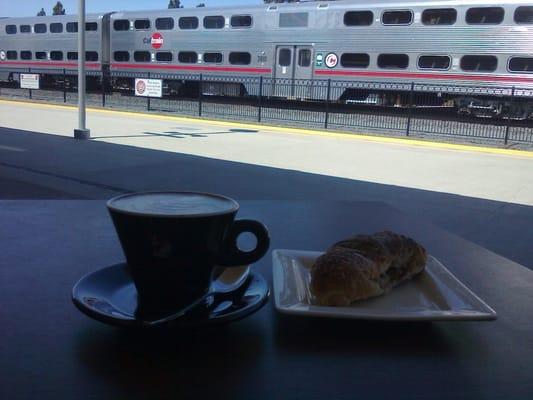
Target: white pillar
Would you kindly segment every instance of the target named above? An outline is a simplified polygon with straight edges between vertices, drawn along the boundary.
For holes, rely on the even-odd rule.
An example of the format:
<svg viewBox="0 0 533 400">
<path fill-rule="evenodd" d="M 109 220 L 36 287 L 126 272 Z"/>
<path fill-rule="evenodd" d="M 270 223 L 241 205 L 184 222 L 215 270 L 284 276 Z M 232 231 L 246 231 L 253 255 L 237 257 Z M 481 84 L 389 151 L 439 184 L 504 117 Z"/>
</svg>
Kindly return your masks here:
<svg viewBox="0 0 533 400">
<path fill-rule="evenodd" d="M 79 120 L 78 129 L 74 129 L 74 137 L 77 139 L 90 139 L 90 132 L 86 127 L 86 84 L 85 61 L 86 48 L 85 41 L 86 24 L 85 11 L 85 0 L 79 0 L 78 5 L 78 104 Z"/>
</svg>

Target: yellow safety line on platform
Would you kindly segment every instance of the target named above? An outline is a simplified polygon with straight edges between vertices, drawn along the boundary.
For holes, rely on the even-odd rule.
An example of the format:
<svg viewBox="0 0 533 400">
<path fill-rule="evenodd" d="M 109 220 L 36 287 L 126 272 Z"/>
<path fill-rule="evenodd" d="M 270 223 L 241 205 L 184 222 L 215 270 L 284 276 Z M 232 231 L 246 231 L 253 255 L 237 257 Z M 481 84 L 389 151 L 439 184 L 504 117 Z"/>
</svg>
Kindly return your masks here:
<svg viewBox="0 0 533 400">
<path fill-rule="evenodd" d="M 186 116 L 169 116 L 156 114 L 103 109 L 99 108 L 87 108 L 87 111 L 99 113 L 138 117 L 161 120 L 171 121 L 194 122 L 213 125 L 265 130 L 276 132 L 322 136 L 340 138 L 360 140 L 373 142 L 390 143 L 411 146 L 415 146 L 484 153 L 515 156 L 533 158 L 533 151 L 520 150 L 496 148 L 472 145 L 456 144 L 421 140 L 409 138 L 398 138 L 377 136 L 346 132 L 330 132 L 299 128 L 283 127 L 249 123 L 211 120 Z M 6 100 L 0 99 L 0 103 L 19 104 L 44 108 L 76 110 L 77 106 L 64 105 L 46 104 L 21 100 Z"/>
</svg>

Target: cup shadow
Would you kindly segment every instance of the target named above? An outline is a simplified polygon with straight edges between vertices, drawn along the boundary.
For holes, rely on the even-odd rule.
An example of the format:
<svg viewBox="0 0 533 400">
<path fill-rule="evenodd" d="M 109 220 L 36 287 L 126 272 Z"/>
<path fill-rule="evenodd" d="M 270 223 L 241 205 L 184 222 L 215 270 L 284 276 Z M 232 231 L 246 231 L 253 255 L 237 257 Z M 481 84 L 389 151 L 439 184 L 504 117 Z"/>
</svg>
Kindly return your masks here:
<svg viewBox="0 0 533 400">
<path fill-rule="evenodd" d="M 80 329 L 76 336 L 76 354 L 79 361 L 85 367 L 89 376 L 96 380 L 103 380 L 113 385 L 118 392 L 130 395 L 134 392 L 145 398 L 158 398 L 159 394 L 166 396 L 171 392 L 175 395 L 190 395 L 194 387 L 198 388 L 205 375 L 210 377 L 209 385 L 236 379 L 238 375 L 236 371 L 251 369 L 261 357 L 264 347 L 263 334 L 255 324 L 238 324 L 240 325 L 208 327 L 180 330 L 168 328 L 142 329 L 116 329 L 111 331 L 107 328 L 98 330 Z M 208 391 L 215 390 L 214 387 L 203 387 Z M 142 370 L 142 374 L 135 373 Z"/>
</svg>

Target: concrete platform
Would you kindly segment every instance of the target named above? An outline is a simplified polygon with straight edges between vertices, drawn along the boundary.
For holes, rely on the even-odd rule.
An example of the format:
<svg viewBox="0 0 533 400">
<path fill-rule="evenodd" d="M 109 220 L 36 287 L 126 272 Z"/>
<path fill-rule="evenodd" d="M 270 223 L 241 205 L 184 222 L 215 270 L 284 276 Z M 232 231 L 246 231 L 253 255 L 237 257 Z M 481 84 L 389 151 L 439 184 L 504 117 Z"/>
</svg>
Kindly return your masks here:
<svg viewBox="0 0 533 400">
<path fill-rule="evenodd" d="M 533 219 L 533 153 L 426 143 L 414 141 L 374 139 L 334 134 L 306 134 L 302 131 L 268 128 L 238 124 L 104 111 L 91 111 L 88 115 L 88 126 L 91 130 L 92 140 L 78 142 L 71 137 L 78 118 L 75 110 L 62 107 L 0 101 L 0 198 L 71 198 L 104 199 L 120 193 L 144 190 L 197 190 L 223 193 L 238 199 L 347 200 L 378 200 L 437 224 L 463 237 L 533 269 L 533 251 L 531 247 Z M 357 233 L 357 220 L 353 231 Z"/>
</svg>

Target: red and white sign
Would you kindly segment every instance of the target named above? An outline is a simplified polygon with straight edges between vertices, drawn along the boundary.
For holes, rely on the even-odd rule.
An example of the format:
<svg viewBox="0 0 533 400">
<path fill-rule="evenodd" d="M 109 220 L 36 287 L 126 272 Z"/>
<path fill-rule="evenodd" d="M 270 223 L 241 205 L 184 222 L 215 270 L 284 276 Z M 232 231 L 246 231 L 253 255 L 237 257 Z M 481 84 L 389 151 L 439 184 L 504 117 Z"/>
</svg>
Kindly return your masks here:
<svg viewBox="0 0 533 400">
<path fill-rule="evenodd" d="M 164 41 L 163 37 L 160 33 L 156 32 L 151 37 L 151 46 L 155 49 L 160 49 L 163 45 Z"/>
<path fill-rule="evenodd" d="M 139 79 L 136 83 L 136 94 L 141 96 L 144 95 L 144 94 L 146 90 L 146 84 L 144 80 Z"/>
<path fill-rule="evenodd" d="M 337 66 L 338 62 L 338 56 L 334 53 L 330 53 L 326 56 L 325 61 L 325 63 L 328 68 L 333 68 Z"/>
<path fill-rule="evenodd" d="M 162 79 L 135 79 L 135 95 L 145 97 L 157 97 L 162 98 Z"/>
</svg>

